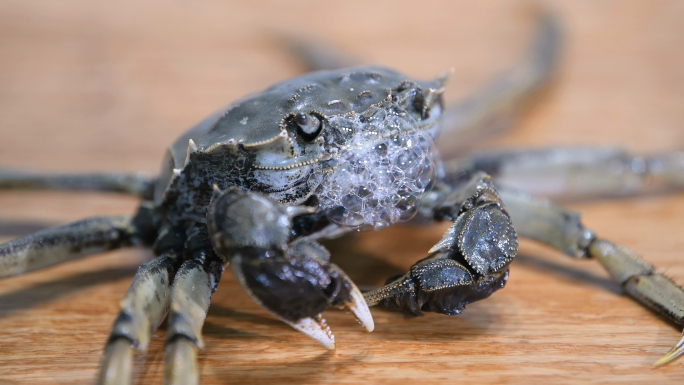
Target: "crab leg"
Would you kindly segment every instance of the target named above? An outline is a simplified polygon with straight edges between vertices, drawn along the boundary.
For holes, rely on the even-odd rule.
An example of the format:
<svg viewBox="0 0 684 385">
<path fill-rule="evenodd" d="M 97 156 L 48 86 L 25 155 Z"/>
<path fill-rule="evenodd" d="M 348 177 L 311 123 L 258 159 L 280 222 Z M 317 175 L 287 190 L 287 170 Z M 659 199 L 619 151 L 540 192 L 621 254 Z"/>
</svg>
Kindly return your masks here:
<svg viewBox="0 0 684 385">
<path fill-rule="evenodd" d="M 295 37 L 287 37 L 283 39 L 279 39 L 287 48 L 304 66 L 307 71 L 331 70 L 360 65 L 360 63 L 352 57 L 329 46 L 320 41 Z"/>
<path fill-rule="evenodd" d="M 142 265 L 138 270 L 129 289 L 120 305 L 121 309 L 119 314 L 115 321 L 108 341 L 105 348 L 97 383 L 101 385 L 117 385 L 130 384 L 132 377 L 132 360 L 135 349 L 144 353 L 150 340 L 151 335 L 157 328 L 166 315 L 168 310 L 171 287 L 178 262 L 178 257 L 170 252 Z"/>
<path fill-rule="evenodd" d="M 526 56 L 516 67 L 499 75 L 495 79 L 468 98 L 447 107 L 442 116 L 440 139 L 437 143 L 441 153 L 448 159 L 451 155 L 462 154 L 472 148 L 472 143 L 497 133 L 508 126 L 511 119 L 542 86 L 548 82 L 556 68 L 560 54 L 561 30 L 557 19 L 551 15 L 542 13 L 538 18 L 537 30 Z"/>
<path fill-rule="evenodd" d="M 66 225 L 42 230 L 31 235 L 8 242 L 0 245 L 0 278 L 24 273 L 101 252 L 131 245 L 138 242 L 138 230 L 130 217 L 95 217 Z"/>
<path fill-rule="evenodd" d="M 512 69 L 501 74 L 468 98 L 449 105 L 442 115 L 442 130 L 438 144 L 442 155 L 462 154 L 472 148 L 472 143 L 493 135 L 508 127 L 513 117 L 540 88 L 547 83 L 556 69 L 560 54 L 561 30 L 558 20 L 550 14 L 539 11 L 536 31 L 526 55 L 520 63 Z M 308 70 L 329 70 L 358 65 L 358 61 L 333 49 L 317 41 L 291 38 L 284 42 Z"/>
<path fill-rule="evenodd" d="M 223 262 L 216 256 L 208 242 L 206 230 L 200 233 L 201 237 L 191 237 L 187 244 L 197 243 L 193 239 L 202 238 L 207 243 L 193 252 L 193 259 L 184 262 L 176 275 L 171 294 L 171 305 L 168 322 L 166 346 L 165 384 L 191 385 L 199 383 L 199 374 L 197 366 L 197 351 L 205 346 L 200 333 L 210 304 L 210 299 L 217 287 L 223 271 Z"/>
<path fill-rule="evenodd" d="M 118 172 L 83 174 L 52 174 L 15 170 L 0 169 L 0 190 L 22 189 L 27 190 L 59 190 L 82 191 L 95 191 L 123 193 L 140 197 L 144 199 L 152 199 L 153 180 L 141 173 L 129 174 Z"/>
<path fill-rule="evenodd" d="M 643 156 L 633 155 L 619 148 L 603 146 L 605 147 L 567 147 L 508 150 L 450 160 L 445 165 L 446 174 L 454 175 L 479 171 L 485 171 L 493 177 L 497 186 L 523 191 L 538 196 L 551 197 L 555 199 L 583 199 L 600 196 L 628 195 L 684 188 L 684 150 Z"/>
<path fill-rule="evenodd" d="M 621 246 L 595 236 L 593 232 L 585 228 L 579 221 L 579 214 L 543 199 L 532 197 L 523 193 L 503 189 L 500 194 L 507 206 L 519 235 L 542 242 L 572 257 L 581 258 L 593 258 L 599 261 L 609 273 L 614 281 L 621 285 L 624 291 L 636 301 L 679 326 L 684 327 L 684 290 L 631 251 Z M 654 366 L 663 365 L 684 354 L 684 334 L 673 349 L 655 363 Z"/>
</svg>

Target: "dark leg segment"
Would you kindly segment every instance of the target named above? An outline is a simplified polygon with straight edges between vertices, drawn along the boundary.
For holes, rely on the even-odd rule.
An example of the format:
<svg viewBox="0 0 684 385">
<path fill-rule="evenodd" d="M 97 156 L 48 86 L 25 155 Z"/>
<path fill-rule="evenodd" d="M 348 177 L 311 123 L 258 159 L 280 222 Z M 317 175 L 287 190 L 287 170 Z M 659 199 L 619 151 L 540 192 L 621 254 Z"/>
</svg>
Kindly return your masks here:
<svg viewBox="0 0 684 385">
<path fill-rule="evenodd" d="M 111 192 L 128 194 L 140 197 L 144 199 L 152 199 L 153 180 L 141 173 L 135 174 L 129 174 L 118 172 L 83 174 L 48 174 L 24 171 L 0 169 L 0 190 L 20 189 L 29 190 L 55 190 Z"/>
<path fill-rule="evenodd" d="M 104 354 L 97 383 L 103 385 L 122 385 L 131 383 L 132 373 L 132 361 L 135 350 L 142 352 L 146 350 L 151 336 L 165 317 L 168 311 L 171 286 L 178 265 L 179 259 L 175 253 L 168 253 L 142 265 L 138 270 L 125 297 L 122 301 L 120 313 L 114 323 Z"/>
<path fill-rule="evenodd" d="M 96 217 L 65 225 L 44 230 L 0 245 L 0 278 L 24 273 L 82 257 L 142 242 L 139 238 L 139 230 L 132 219 L 128 217 Z"/>
<path fill-rule="evenodd" d="M 537 240 L 559 250 L 572 257 L 585 258 L 593 258 L 599 261 L 609 273 L 614 281 L 622 285 L 624 291 L 638 302 L 679 326 L 684 326 L 684 290 L 659 272 L 651 265 L 626 248 L 596 237 L 593 233 L 582 226 L 579 220 L 579 214 L 542 199 L 532 197 L 523 193 L 503 189 L 500 193 L 508 208 L 517 231 L 522 236 Z M 668 363 L 684 353 L 684 333 L 676 346 L 653 365 L 658 366 Z"/>
<path fill-rule="evenodd" d="M 436 193 L 439 197 L 433 198 L 431 210 L 436 220 L 446 219 L 455 222 L 442 238 L 429 252 L 429 256 L 413 265 L 408 273 L 402 276 L 390 279 L 386 285 L 378 289 L 364 294 L 369 305 L 381 305 L 387 308 L 404 310 L 417 315 L 426 310 L 450 315 L 461 313 L 466 304 L 485 298 L 504 286 L 508 276 L 508 266 L 517 252 L 517 237 L 507 212 L 496 192 L 492 187 L 490 177 L 480 173 L 453 187 L 442 186 Z"/>
</svg>

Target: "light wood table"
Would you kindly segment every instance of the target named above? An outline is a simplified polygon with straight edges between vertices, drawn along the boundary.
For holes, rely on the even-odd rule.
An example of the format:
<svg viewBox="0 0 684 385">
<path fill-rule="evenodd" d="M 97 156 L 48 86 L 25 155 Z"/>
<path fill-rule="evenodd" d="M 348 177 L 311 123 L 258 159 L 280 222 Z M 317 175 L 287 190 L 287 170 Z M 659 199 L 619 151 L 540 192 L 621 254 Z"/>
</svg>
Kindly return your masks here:
<svg viewBox="0 0 684 385">
<path fill-rule="evenodd" d="M 301 34 L 325 39 L 369 62 L 392 66 L 416 77 L 430 77 L 450 67 L 457 69 L 446 93 L 450 101 L 467 94 L 497 72 L 513 64 L 522 52 L 532 24 L 519 2 L 436 2 L 358 1 L 322 2 L 160 1 L 0 0 L 0 166 L 76 171 L 110 169 L 156 171 L 165 147 L 187 127 L 225 103 L 298 73 L 298 62 L 277 46 L 274 33 Z M 228 272 L 213 300 L 204 329 L 206 349 L 199 355 L 203 384 L 288 383 L 683 383 L 684 359 L 654 371 L 649 366 L 675 343 L 681 332 L 624 296 L 595 262 L 571 260 L 549 249 L 524 241 L 506 289 L 452 317 L 430 314 L 419 318 L 373 309 L 377 331 L 368 334 L 343 312 L 331 310 L 325 314 L 337 338 L 337 351 L 329 352 L 275 319 L 252 302 Z M 540 104 L 518 121 L 513 130 L 488 145 L 492 146 L 615 143 L 643 153 L 684 146 L 684 1 L 589 1 L 552 3 L 563 20 L 567 37 L 561 73 Z M 92 383 L 104 343 L 122 297 L 138 265 L 151 256 L 147 251 L 132 249 L 96 256 L 36 273 L 0 281 L 0 384 Z M 585 223 L 603 236 L 629 247 L 684 284 L 684 194 L 574 204 L 585 213 Z M 3 241 L 48 224 L 66 223 L 87 216 L 133 212 L 136 202 L 128 198 L 88 194 L 0 193 L 0 232 Z M 336 247 L 335 259 L 362 285 L 376 285 L 420 259 L 446 228 L 442 225 L 427 229 L 399 228 L 358 236 L 350 247 Z M 137 360 L 136 384 L 161 383 L 164 333 L 163 327 L 152 341 L 148 352 Z"/>
</svg>

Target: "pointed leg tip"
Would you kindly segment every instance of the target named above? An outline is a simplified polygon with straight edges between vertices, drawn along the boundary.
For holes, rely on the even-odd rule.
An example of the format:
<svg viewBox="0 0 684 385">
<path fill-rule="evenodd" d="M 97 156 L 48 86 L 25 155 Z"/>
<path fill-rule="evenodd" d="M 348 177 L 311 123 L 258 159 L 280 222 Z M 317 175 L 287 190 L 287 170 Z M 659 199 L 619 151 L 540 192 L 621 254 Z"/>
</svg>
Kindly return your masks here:
<svg viewBox="0 0 684 385">
<path fill-rule="evenodd" d="M 133 365 L 133 358 L 134 350 L 131 346 L 130 342 L 124 339 L 117 339 L 107 344 L 96 383 L 99 385 L 120 384 L 126 384 L 131 382 Z"/>
<path fill-rule="evenodd" d="M 167 344 L 165 352 L 165 359 L 166 361 L 164 375 L 164 385 L 186 385 L 199 384 L 199 372 L 197 366 L 197 354 L 198 348 L 195 344 L 184 338 L 179 338 Z"/>
<path fill-rule="evenodd" d="M 682 352 L 677 353 L 669 352 L 654 363 L 652 364 L 652 368 L 655 369 L 665 365 L 671 362 L 677 358 L 678 356 L 682 354 Z"/>
<path fill-rule="evenodd" d="M 673 361 L 680 356 L 684 354 L 684 331 L 682 336 L 678 342 L 671 350 L 652 365 L 652 368 L 657 368 Z"/>
</svg>

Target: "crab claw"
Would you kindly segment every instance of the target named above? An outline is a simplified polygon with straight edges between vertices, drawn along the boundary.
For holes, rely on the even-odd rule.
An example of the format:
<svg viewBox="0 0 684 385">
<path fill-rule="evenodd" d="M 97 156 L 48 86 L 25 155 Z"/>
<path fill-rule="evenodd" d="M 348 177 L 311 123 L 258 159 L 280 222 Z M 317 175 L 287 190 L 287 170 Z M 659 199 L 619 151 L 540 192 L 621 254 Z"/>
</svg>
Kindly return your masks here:
<svg viewBox="0 0 684 385">
<path fill-rule="evenodd" d="M 293 327 L 314 339 L 329 350 L 334 348 L 334 338 L 321 313 L 331 306 L 349 310 L 368 331 L 372 331 L 374 327 L 373 319 L 363 296 L 357 287 L 339 267 L 329 262 L 329 252 L 315 241 L 303 239 L 289 243 L 292 232 L 291 219 L 293 215 L 309 213 L 310 209 L 295 209 L 278 203 L 258 193 L 230 189 L 225 191 L 216 190 L 206 218 L 213 246 L 217 253 L 227 260 L 236 279 L 250 296 L 265 309 Z"/>
<path fill-rule="evenodd" d="M 682 336 L 678 342 L 671 350 L 652 365 L 655 368 L 666 364 L 674 360 L 681 355 L 684 354 L 684 330 Z"/>
<path fill-rule="evenodd" d="M 295 329 L 314 339 L 327 349 L 331 350 L 335 350 L 335 341 L 332 332 L 324 319 L 320 315 L 315 318 L 303 318 L 295 322 L 283 320 Z"/>
<path fill-rule="evenodd" d="M 330 306 L 346 309 L 351 312 L 368 331 L 372 331 L 374 327 L 372 317 L 363 296 L 355 285 L 337 266 L 318 259 L 311 255 L 296 255 L 283 254 L 265 258 L 257 258 L 251 257 L 243 251 L 237 253 L 231 260 L 231 268 L 238 281 L 254 300 L 267 310 L 288 324 L 312 338 L 328 349 L 334 349 L 334 336 L 320 314 Z"/>
<path fill-rule="evenodd" d="M 336 270 L 339 275 L 344 277 L 350 286 L 350 300 L 344 302 L 337 307 L 353 314 L 361 326 L 363 326 L 368 332 L 372 332 L 374 329 L 374 322 L 367 303 L 362 293 L 340 268 L 331 263 L 331 267 Z"/>
</svg>

